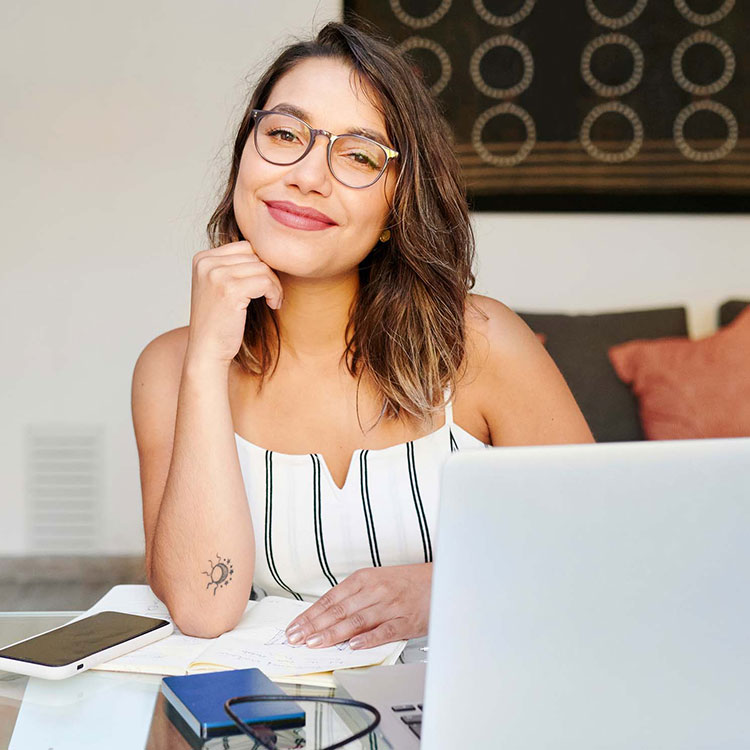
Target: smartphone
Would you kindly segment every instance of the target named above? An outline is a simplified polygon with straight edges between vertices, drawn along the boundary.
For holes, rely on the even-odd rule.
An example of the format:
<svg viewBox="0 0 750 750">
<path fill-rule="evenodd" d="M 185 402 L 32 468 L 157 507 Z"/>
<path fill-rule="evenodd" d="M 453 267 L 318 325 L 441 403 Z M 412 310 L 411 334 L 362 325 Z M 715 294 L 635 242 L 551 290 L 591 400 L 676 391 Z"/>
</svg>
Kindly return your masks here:
<svg viewBox="0 0 750 750">
<path fill-rule="evenodd" d="M 77 620 L 0 649 L 0 670 L 48 679 L 62 679 L 137 649 L 167 636 L 173 632 L 173 624 L 168 620 L 111 611 L 104 611 Z"/>
</svg>

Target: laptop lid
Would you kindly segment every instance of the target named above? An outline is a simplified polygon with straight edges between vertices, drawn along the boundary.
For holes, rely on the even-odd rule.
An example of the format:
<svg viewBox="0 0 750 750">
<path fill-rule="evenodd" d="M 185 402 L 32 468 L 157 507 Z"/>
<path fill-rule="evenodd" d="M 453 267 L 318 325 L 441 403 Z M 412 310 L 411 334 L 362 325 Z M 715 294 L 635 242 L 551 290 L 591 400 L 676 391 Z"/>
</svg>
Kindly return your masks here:
<svg viewBox="0 0 750 750">
<path fill-rule="evenodd" d="M 455 454 L 445 466 L 434 572 L 422 740 L 423 749 L 482 746 L 516 750 L 600 750 L 734 748 L 750 746 L 750 439 L 737 439 L 495 449 Z"/>
</svg>

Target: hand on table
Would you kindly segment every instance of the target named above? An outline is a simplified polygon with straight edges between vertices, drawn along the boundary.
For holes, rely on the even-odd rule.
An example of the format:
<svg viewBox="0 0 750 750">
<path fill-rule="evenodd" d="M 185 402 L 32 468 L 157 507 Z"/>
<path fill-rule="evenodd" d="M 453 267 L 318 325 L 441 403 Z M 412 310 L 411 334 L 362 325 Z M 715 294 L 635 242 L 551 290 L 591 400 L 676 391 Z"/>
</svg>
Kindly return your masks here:
<svg viewBox="0 0 750 750">
<path fill-rule="evenodd" d="M 286 632 L 287 640 L 293 644 L 303 643 L 312 648 L 327 647 L 350 639 L 352 649 L 369 648 L 386 643 L 426 635 L 428 625 L 432 563 L 359 569 L 325 594 L 289 625 Z"/>
</svg>

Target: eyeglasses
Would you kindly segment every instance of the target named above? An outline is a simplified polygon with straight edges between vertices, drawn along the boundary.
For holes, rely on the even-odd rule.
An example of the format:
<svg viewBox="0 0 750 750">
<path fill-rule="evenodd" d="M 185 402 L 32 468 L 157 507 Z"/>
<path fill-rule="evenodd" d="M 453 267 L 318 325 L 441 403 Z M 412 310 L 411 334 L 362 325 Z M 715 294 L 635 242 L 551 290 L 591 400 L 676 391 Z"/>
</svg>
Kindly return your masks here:
<svg viewBox="0 0 750 750">
<path fill-rule="evenodd" d="M 336 180 L 349 187 L 360 189 L 373 185 L 384 173 L 389 161 L 398 157 L 398 152 L 365 136 L 350 134 L 334 135 L 325 130 L 312 128 L 302 120 L 292 115 L 280 112 L 254 109 L 250 112 L 255 119 L 254 142 L 259 155 L 269 163 L 288 166 L 301 161 L 311 150 L 319 134 L 328 138 L 327 161 L 331 173 Z"/>
</svg>

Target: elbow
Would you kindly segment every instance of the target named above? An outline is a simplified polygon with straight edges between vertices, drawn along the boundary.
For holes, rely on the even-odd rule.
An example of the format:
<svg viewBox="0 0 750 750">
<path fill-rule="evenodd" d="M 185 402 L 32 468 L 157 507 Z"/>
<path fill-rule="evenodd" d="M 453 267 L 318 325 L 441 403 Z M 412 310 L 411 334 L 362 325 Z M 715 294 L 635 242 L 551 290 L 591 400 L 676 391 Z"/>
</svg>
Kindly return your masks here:
<svg viewBox="0 0 750 750">
<path fill-rule="evenodd" d="M 219 612 L 201 611 L 205 609 L 193 602 L 184 602 L 171 591 L 169 586 L 163 586 L 151 568 L 147 570 L 147 581 L 154 595 L 164 603 L 174 624 L 182 634 L 194 637 L 207 638 L 215 638 L 233 628 L 236 623 L 218 615 L 224 614 Z"/>
<path fill-rule="evenodd" d="M 147 553 L 146 560 L 146 580 L 153 594 L 161 601 L 166 604 L 167 604 L 165 596 L 166 593 L 155 575 L 151 562 L 150 557 Z"/>
<path fill-rule="evenodd" d="M 215 638 L 233 629 L 239 621 L 241 614 L 236 617 L 227 615 L 232 613 L 206 613 L 201 607 L 191 606 L 174 606 L 167 605 L 175 625 L 184 635 L 208 639 Z"/>
<path fill-rule="evenodd" d="M 175 625 L 185 635 L 202 638 L 215 638 L 233 629 L 240 621 L 248 605 L 249 593 L 233 592 L 233 597 L 210 597 L 204 592 L 177 592 L 168 586 L 163 600 Z"/>
</svg>

